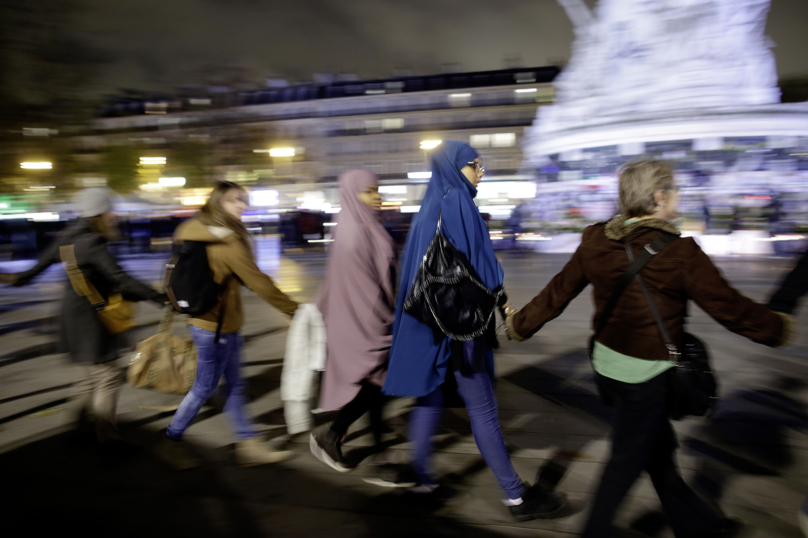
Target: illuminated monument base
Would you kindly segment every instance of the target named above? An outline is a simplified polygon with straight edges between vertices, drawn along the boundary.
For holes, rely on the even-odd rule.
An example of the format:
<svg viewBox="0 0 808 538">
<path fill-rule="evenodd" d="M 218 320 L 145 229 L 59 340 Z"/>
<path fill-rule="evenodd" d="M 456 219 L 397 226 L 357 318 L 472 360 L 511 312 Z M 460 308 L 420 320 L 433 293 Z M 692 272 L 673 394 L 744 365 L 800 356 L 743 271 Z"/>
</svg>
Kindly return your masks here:
<svg viewBox="0 0 808 538">
<path fill-rule="evenodd" d="M 606 208 L 579 218 L 578 225 L 603 219 L 603 211 L 612 212 L 616 189 L 616 168 L 641 154 L 678 161 L 678 171 L 693 178 L 706 173 L 710 179 L 683 182 L 685 195 L 704 204 L 704 228 L 711 219 L 710 211 L 745 189 L 753 188 L 764 194 L 749 196 L 773 201 L 780 193 L 804 189 L 808 181 L 804 158 L 808 153 L 808 103 L 781 104 L 772 43 L 764 34 L 770 0 L 600 0 L 592 11 L 582 0 L 559 0 L 574 25 L 575 35 L 570 62 L 556 81 L 556 102 L 539 108 L 533 126 L 527 131 L 523 147 L 526 161 L 547 183 L 539 184 L 539 198 L 545 197 L 547 207 L 554 196 L 559 207 L 574 207 L 579 217 L 597 203 Z M 773 253 L 774 231 L 763 229 L 738 229 L 734 224 L 722 238 L 700 238 L 705 249 L 717 254 Z M 575 246 L 574 241 L 536 241 L 536 249 L 566 251 Z"/>
<path fill-rule="evenodd" d="M 790 104 L 764 105 L 742 108 L 724 108 L 683 110 L 661 114 L 632 114 L 625 117 L 600 117 L 565 128 L 550 129 L 543 125 L 540 129 L 540 136 L 531 137 L 524 148 L 529 160 L 539 166 L 549 158 L 561 161 L 578 161 L 584 159 L 586 150 L 614 146 L 620 156 L 631 156 L 644 154 L 648 143 L 681 141 L 686 143 L 683 148 L 695 152 L 720 150 L 729 145 L 727 140 L 760 138 L 765 139 L 764 147 L 777 148 L 798 148 L 804 145 L 808 134 L 808 104 Z"/>
</svg>

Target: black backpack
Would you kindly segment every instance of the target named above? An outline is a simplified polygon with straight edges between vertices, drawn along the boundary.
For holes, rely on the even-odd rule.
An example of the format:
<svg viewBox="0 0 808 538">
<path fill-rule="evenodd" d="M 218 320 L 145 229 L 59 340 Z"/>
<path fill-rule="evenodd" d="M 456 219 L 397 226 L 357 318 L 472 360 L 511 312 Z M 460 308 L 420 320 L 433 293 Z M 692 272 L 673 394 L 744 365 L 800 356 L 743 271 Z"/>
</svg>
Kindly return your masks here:
<svg viewBox="0 0 808 538">
<path fill-rule="evenodd" d="M 194 316 L 198 316 L 207 313 L 216 306 L 221 295 L 227 286 L 227 280 L 221 284 L 216 284 L 208 260 L 206 248 L 208 243 L 199 241 L 182 241 L 173 245 L 173 253 L 170 260 L 166 265 L 166 271 L 164 277 L 164 289 L 173 306 L 178 312 Z M 216 343 L 219 339 L 224 313 L 224 307 L 220 310 L 216 335 Z"/>
</svg>

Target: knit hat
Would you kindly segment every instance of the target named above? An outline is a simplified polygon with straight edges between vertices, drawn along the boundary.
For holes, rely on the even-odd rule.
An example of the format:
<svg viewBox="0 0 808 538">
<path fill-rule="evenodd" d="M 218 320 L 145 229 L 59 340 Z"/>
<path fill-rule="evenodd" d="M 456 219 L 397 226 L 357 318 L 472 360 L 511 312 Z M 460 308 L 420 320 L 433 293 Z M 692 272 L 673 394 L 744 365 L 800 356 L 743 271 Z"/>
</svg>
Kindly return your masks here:
<svg viewBox="0 0 808 538">
<path fill-rule="evenodd" d="M 84 189 L 78 192 L 75 199 L 79 213 L 82 218 L 88 218 L 98 216 L 110 211 L 112 211 L 113 207 L 111 197 L 111 193 L 108 189 L 96 187 Z"/>
</svg>

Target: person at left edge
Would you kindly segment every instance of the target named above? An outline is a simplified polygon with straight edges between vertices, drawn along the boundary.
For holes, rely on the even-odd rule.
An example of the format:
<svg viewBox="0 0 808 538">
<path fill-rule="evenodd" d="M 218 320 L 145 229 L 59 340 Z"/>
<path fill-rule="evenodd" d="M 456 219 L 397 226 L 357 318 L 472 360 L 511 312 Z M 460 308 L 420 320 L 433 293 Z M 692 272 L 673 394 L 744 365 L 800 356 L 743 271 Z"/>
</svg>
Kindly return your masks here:
<svg viewBox="0 0 808 538">
<path fill-rule="evenodd" d="M 81 380 L 74 387 L 74 399 L 80 403 L 77 418 L 80 428 L 88 428 L 94 420 L 97 440 L 103 444 L 122 440 L 116 425 L 116 411 L 120 390 L 125 380 L 124 370 L 116 363 L 127 344 L 125 333 L 112 335 L 106 328 L 88 298 L 77 294 L 68 280 L 64 286 L 60 323 L 59 350 L 68 354 L 69 359 L 83 370 Z M 112 292 L 120 292 L 126 301 L 151 301 L 162 306 L 167 300 L 165 295 L 130 276 L 119 266 L 107 250 L 107 242 L 118 237 L 116 220 L 109 190 L 101 188 L 90 188 L 79 192 L 76 199 L 80 215 L 42 255 L 34 267 L 18 275 L 5 275 L 3 279 L 17 286 L 26 285 L 52 264 L 61 262 L 60 246 L 73 245 L 77 264 L 85 278 L 106 301 Z"/>
</svg>

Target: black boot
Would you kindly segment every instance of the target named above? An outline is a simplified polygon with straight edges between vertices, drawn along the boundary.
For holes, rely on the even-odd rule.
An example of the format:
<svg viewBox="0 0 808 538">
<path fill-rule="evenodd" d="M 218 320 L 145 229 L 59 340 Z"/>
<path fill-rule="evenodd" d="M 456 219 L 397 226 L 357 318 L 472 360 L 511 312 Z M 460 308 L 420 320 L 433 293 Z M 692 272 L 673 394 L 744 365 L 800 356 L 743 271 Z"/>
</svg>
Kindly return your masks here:
<svg viewBox="0 0 808 538">
<path fill-rule="evenodd" d="M 512 517 L 517 521 L 522 522 L 537 519 L 550 519 L 557 516 L 566 505 L 566 494 L 552 491 L 546 490 L 538 485 L 531 487 L 527 487 L 522 499 L 522 504 L 509 507 Z"/>
</svg>

